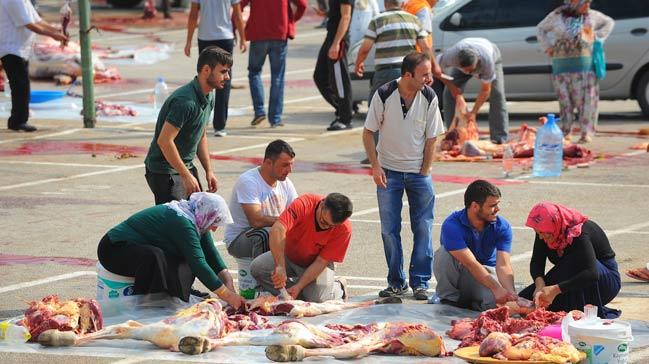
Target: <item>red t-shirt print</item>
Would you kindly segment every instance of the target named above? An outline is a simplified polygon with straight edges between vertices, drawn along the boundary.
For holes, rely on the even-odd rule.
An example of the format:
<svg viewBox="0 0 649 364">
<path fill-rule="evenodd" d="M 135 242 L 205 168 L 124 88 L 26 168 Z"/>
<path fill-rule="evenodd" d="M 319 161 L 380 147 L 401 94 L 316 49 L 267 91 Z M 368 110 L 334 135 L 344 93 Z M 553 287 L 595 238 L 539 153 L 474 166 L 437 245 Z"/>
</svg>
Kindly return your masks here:
<svg viewBox="0 0 649 364">
<path fill-rule="evenodd" d="M 294 200 L 280 216 L 279 220 L 287 230 L 286 236 L 285 253 L 289 260 L 296 264 L 306 268 L 319 256 L 330 262 L 342 263 L 351 239 L 351 224 L 348 220 L 341 224 L 326 230 L 318 231 L 315 213 L 319 203 L 324 202 L 324 197 L 313 194 L 305 194 Z"/>
</svg>

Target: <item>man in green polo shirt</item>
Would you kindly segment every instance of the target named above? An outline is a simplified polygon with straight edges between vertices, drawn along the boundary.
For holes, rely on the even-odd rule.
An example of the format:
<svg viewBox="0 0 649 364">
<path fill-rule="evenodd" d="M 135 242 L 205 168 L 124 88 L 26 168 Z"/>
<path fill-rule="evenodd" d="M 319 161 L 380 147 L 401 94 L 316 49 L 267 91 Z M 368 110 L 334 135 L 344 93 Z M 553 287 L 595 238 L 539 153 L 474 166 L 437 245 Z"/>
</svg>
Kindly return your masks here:
<svg viewBox="0 0 649 364">
<path fill-rule="evenodd" d="M 145 161 L 146 172 L 145 177 L 158 205 L 175 200 L 186 199 L 191 193 L 201 191 L 202 187 L 198 179 L 198 172 L 192 161 L 197 156 L 205 172 L 209 192 L 215 192 L 217 188 L 217 179 L 212 170 L 209 158 L 207 138 L 205 129 L 214 106 L 214 89 L 222 89 L 229 78 L 229 71 L 233 62 L 232 55 L 219 47 L 208 47 L 200 53 L 197 66 L 197 76 L 190 82 L 174 91 L 164 103 L 159 113 L 154 136 Z"/>
</svg>

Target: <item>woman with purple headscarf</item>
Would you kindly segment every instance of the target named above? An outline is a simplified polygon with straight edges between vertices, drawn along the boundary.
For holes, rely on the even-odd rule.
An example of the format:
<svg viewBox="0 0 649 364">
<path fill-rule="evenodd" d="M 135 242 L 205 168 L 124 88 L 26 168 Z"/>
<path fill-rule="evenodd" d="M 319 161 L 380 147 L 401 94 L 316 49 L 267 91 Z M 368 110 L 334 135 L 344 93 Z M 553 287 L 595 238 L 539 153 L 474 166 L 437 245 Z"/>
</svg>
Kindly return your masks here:
<svg viewBox="0 0 649 364">
<path fill-rule="evenodd" d="M 214 193 L 196 192 L 187 200 L 174 201 L 142 210 L 108 231 L 101 240 L 98 247 L 98 258 L 102 266 L 111 273 L 135 278 L 134 294 L 144 294 L 160 292 L 166 292 L 171 296 L 180 298 L 188 302 L 192 283 L 196 277 L 209 289 L 234 308 L 239 308 L 245 301 L 234 289 L 232 278 L 215 246 L 210 231 L 215 231 L 218 227 L 232 223 L 232 218 L 226 203 L 222 197 Z"/>
<path fill-rule="evenodd" d="M 552 74 L 553 82 L 559 101 L 562 126 L 565 137 L 569 140 L 575 115 L 581 126 L 581 134 L 580 143 L 587 143 L 591 141 L 597 124 L 598 116 L 599 87 L 598 80 L 593 67 L 593 45 L 596 39 L 605 40 L 610 34 L 614 25 L 614 20 L 598 11 L 590 9 L 591 0 L 565 0 L 563 5 L 559 7 L 546 16 L 537 26 L 539 42 L 552 61 Z"/>
</svg>

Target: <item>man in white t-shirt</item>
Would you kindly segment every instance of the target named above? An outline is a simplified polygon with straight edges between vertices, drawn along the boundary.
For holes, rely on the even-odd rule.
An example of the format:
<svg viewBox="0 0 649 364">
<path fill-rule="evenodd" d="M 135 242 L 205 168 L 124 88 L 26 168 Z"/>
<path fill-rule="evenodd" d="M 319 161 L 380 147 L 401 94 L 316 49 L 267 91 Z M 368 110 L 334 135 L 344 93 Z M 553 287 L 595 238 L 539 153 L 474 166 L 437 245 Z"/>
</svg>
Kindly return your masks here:
<svg viewBox="0 0 649 364">
<path fill-rule="evenodd" d="M 11 88 L 11 112 L 8 122 L 8 129 L 16 131 L 32 132 L 38 129 L 27 123 L 29 115 L 30 82 L 28 72 L 29 60 L 35 33 L 50 37 L 64 43 L 69 39 L 60 30 L 42 20 L 29 0 L 0 0 L 0 58 L 10 84 L 4 86 Z"/>
<path fill-rule="evenodd" d="M 269 229 L 275 222 L 279 216 L 298 195 L 288 176 L 292 171 L 295 154 L 291 146 L 283 140 L 275 140 L 267 146 L 262 164 L 243 173 L 234 185 L 229 206 L 234 223 L 227 226 L 224 239 L 230 254 L 236 258 L 254 258 L 268 251 Z"/>
<path fill-rule="evenodd" d="M 432 61 L 426 53 L 411 52 L 402 60 L 401 77 L 379 87 L 372 98 L 363 131 L 363 143 L 373 170 L 373 178 L 376 185 L 383 243 L 388 269 L 388 287 L 378 293 L 382 297 L 400 296 L 408 292 L 408 282 L 413 291 L 414 299 L 427 300 L 428 282 L 431 278 L 433 257 L 432 238 L 433 211 L 435 198 L 431 175 L 435 140 L 445 130 L 438 107 L 438 101 L 432 88 L 426 85 L 432 81 Z M 409 202 L 411 229 L 413 233 L 413 250 L 409 267 L 409 281 L 407 281 L 403 268 L 403 250 L 400 236 L 402 201 L 404 190 Z M 374 142 L 373 133 L 380 131 L 378 146 Z"/>
</svg>

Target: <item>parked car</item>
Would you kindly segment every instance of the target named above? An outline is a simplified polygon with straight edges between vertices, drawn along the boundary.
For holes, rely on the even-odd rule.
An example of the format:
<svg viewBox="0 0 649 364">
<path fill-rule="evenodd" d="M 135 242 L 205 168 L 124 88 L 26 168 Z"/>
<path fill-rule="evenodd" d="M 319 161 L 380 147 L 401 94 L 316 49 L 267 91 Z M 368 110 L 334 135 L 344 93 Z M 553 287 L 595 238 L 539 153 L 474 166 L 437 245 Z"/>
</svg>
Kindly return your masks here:
<svg viewBox="0 0 649 364">
<path fill-rule="evenodd" d="M 472 37 L 487 38 L 498 46 L 502 53 L 507 100 L 544 101 L 557 99 L 551 81 L 551 62 L 538 44 L 536 25 L 551 11 L 561 4 L 562 0 L 539 0 L 531 1 L 509 0 L 445 0 L 433 9 L 433 40 L 436 54 L 442 52 L 463 38 Z M 649 1 L 625 0 L 595 0 L 591 6 L 616 20 L 615 28 L 605 43 L 607 75 L 600 83 L 600 100 L 636 99 L 645 115 L 649 116 Z M 365 63 L 365 75 L 360 79 L 353 73 L 354 65 L 360 42 L 351 47 L 348 57 L 354 103 L 367 100 L 373 68 L 373 58 L 368 57 Z M 469 99 L 475 98 L 480 85 L 475 79 L 467 84 L 466 95 Z"/>
</svg>

